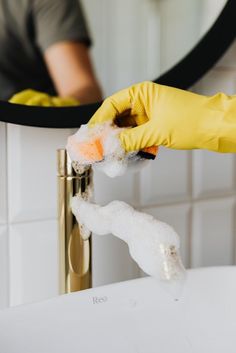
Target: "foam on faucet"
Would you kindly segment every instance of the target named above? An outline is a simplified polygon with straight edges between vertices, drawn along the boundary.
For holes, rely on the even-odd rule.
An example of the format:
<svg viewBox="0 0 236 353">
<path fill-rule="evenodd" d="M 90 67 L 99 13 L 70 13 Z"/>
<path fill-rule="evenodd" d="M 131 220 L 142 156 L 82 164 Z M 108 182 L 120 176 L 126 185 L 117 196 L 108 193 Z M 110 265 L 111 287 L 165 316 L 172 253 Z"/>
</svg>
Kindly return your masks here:
<svg viewBox="0 0 236 353">
<path fill-rule="evenodd" d="M 98 235 L 112 234 L 126 242 L 128 245 L 130 254 L 144 272 L 156 278 L 168 281 L 183 279 L 185 272 L 179 253 L 179 237 L 172 227 L 165 223 L 157 220 L 150 215 L 137 211 L 124 202 L 118 201 L 114 201 L 103 207 L 83 200 L 76 196 L 72 200 L 72 210 L 78 221 L 90 230 Z"/>
</svg>

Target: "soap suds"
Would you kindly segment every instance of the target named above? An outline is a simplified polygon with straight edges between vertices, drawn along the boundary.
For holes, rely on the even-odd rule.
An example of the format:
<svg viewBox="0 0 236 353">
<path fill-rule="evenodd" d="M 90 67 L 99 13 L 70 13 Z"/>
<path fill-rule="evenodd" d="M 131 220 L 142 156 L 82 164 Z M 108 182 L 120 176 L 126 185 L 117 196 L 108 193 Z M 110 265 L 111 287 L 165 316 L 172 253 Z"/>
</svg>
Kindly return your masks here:
<svg viewBox="0 0 236 353">
<path fill-rule="evenodd" d="M 88 125 L 81 125 L 80 129 L 73 135 L 68 138 L 66 149 L 72 161 L 78 165 L 82 166 L 85 165 L 91 165 L 96 169 L 101 171 L 110 177 L 122 176 L 127 170 L 136 172 L 148 164 L 147 160 L 140 158 L 137 154 L 138 151 L 134 152 L 126 153 L 122 147 L 118 135 L 123 129 L 116 126 L 110 122 L 107 122 L 102 124 L 98 124 L 92 128 L 88 128 Z"/>
<path fill-rule="evenodd" d="M 144 272 L 156 278 L 168 281 L 173 280 L 180 280 L 184 278 L 185 272 L 179 253 L 179 237 L 172 227 L 165 223 L 157 220 L 150 215 L 137 211 L 127 204 L 120 201 L 114 201 L 103 207 L 83 200 L 77 196 L 72 199 L 72 210 L 79 223 L 98 235 L 112 234 L 126 242 L 128 245 L 130 254 Z"/>
</svg>

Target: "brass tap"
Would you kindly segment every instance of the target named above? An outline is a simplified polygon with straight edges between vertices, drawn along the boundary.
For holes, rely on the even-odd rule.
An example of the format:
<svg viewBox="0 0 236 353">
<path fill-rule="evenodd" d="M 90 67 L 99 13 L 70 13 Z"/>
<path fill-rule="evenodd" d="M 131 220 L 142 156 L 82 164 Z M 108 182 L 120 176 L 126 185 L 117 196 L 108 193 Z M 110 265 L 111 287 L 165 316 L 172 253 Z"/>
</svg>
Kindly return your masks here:
<svg viewBox="0 0 236 353">
<path fill-rule="evenodd" d="M 71 161 L 65 149 L 60 149 L 57 151 L 58 163 L 58 215 L 59 237 L 59 261 L 60 283 L 60 293 L 62 294 L 81 290 L 91 288 L 92 284 L 92 236 L 85 240 L 81 236 L 82 229 L 78 224 L 73 214 L 72 213 L 70 204 L 71 198 L 77 194 L 86 199 L 87 200 L 92 188 L 92 172 L 91 167 L 85 167 L 75 171 Z"/>
</svg>

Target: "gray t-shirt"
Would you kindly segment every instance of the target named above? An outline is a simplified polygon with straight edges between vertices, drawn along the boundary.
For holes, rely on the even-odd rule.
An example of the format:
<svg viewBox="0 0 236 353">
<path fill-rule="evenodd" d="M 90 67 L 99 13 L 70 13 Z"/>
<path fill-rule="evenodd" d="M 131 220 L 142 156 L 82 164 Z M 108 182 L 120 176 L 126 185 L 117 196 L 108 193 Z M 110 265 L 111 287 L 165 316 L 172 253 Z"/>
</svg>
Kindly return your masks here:
<svg viewBox="0 0 236 353">
<path fill-rule="evenodd" d="M 53 44 L 62 41 L 70 40 L 83 42 L 90 46 L 90 39 L 83 12 L 78 0 L 0 0 L 0 99 L 5 100 L 9 99 L 13 94 L 27 88 L 30 88 L 46 92 L 50 94 L 55 94 L 55 90 L 44 61 L 43 56 L 44 51 Z"/>
</svg>

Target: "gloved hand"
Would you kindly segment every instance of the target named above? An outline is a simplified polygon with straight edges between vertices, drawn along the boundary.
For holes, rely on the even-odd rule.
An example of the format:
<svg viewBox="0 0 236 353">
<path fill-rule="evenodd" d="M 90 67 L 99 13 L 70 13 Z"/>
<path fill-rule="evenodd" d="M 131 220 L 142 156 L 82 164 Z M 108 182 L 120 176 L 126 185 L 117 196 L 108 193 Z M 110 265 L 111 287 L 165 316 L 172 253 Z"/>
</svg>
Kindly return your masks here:
<svg viewBox="0 0 236 353">
<path fill-rule="evenodd" d="M 94 115 L 89 122 L 90 127 L 103 122 L 116 119 L 119 117 L 124 120 L 127 119 L 132 127 L 134 123 L 138 126 L 132 128 L 126 129 L 120 133 L 120 140 L 122 145 L 127 152 L 140 150 L 146 147 L 155 146 L 163 146 L 174 149 L 205 149 L 220 152 L 236 152 L 236 96 L 228 96 L 222 93 L 219 93 L 213 96 L 205 96 L 178 89 L 149 82 L 143 82 L 122 90 L 108 98 L 104 102 Z"/>
<path fill-rule="evenodd" d="M 69 106 L 75 106 L 79 105 L 79 103 L 76 99 L 69 97 L 63 98 L 55 96 L 51 96 L 45 93 L 30 89 L 26 89 L 12 96 L 9 102 L 19 104 L 34 106 L 52 106 L 56 107 Z"/>
</svg>

